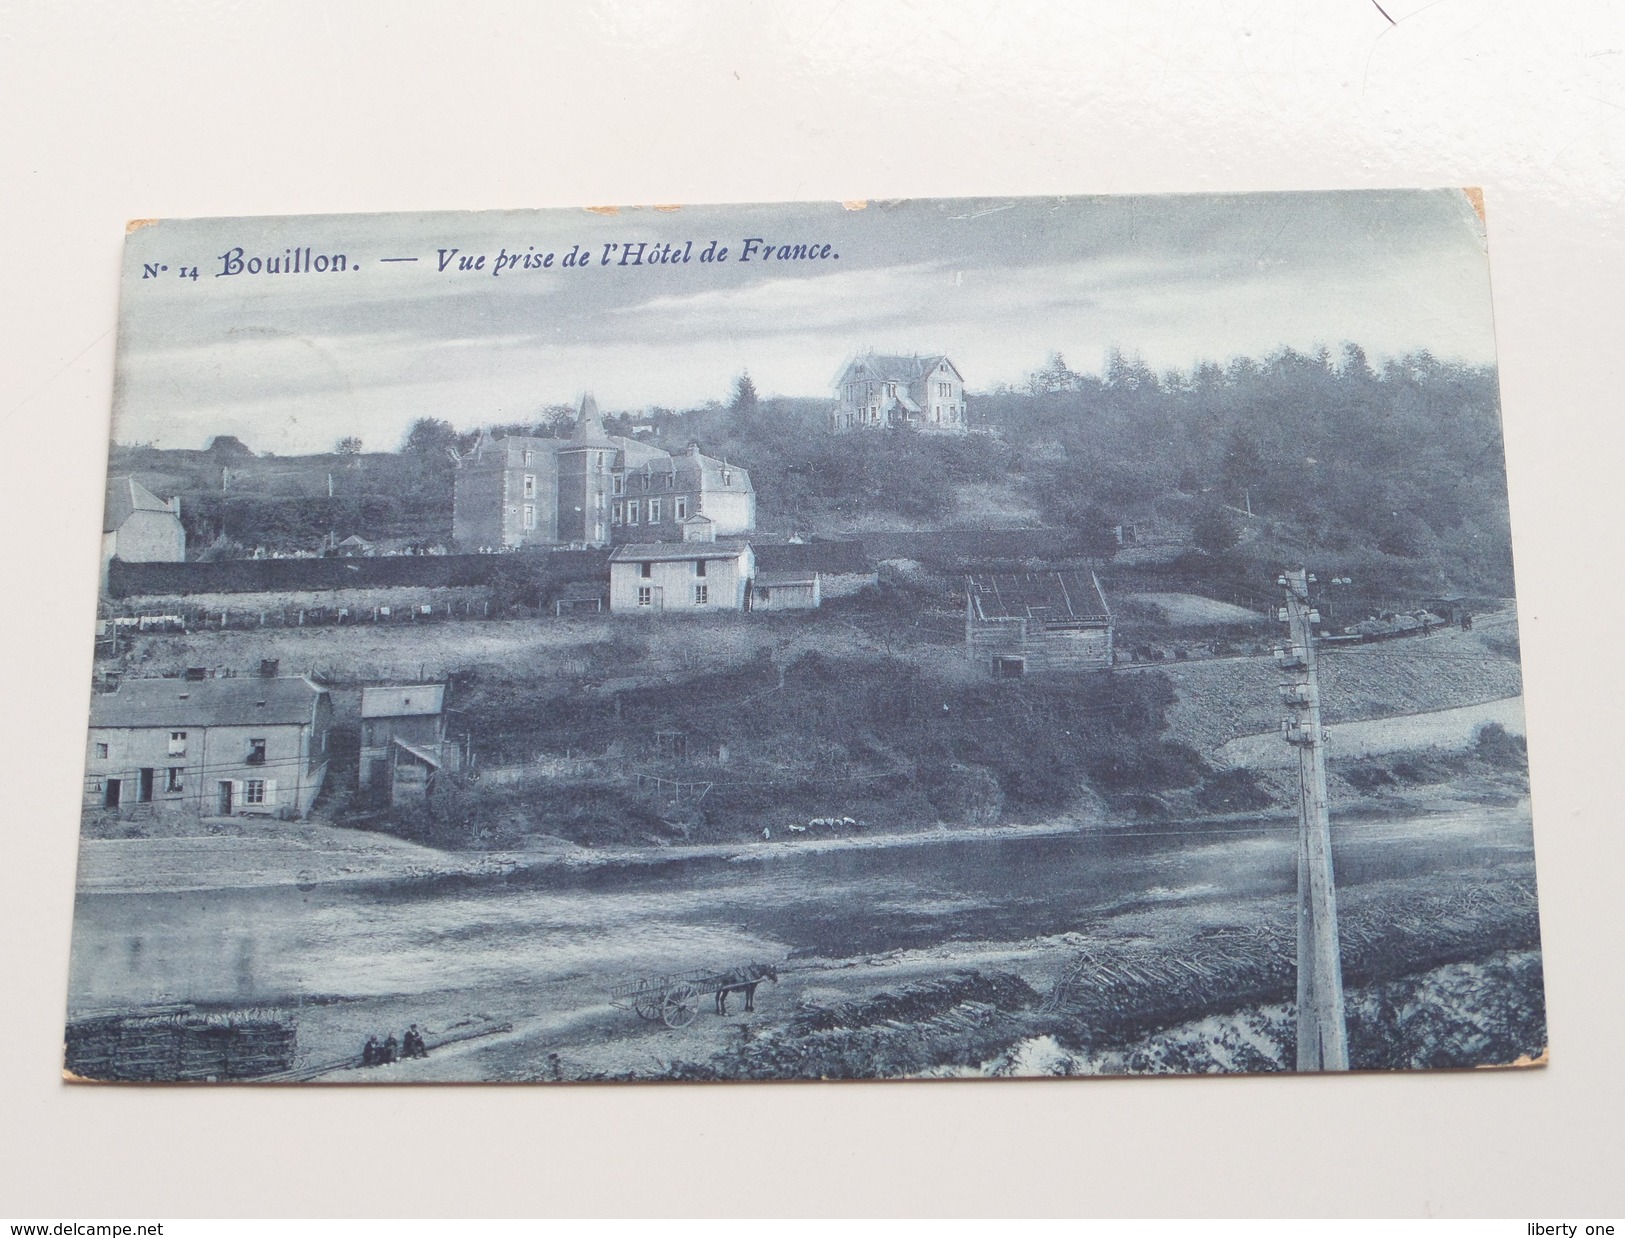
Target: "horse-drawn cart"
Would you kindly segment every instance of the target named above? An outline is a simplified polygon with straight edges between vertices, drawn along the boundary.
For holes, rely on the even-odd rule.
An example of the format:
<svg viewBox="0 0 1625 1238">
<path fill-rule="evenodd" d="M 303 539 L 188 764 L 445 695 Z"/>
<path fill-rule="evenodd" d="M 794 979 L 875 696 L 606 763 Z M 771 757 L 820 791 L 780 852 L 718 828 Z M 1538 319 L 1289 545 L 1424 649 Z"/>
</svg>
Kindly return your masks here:
<svg viewBox="0 0 1625 1238">
<path fill-rule="evenodd" d="M 699 969 L 679 974 L 635 977 L 612 985 L 609 990 L 610 1003 L 620 1009 L 631 1009 L 642 1019 L 661 1022 L 673 1030 L 687 1027 L 697 1016 L 701 997 L 714 997 L 718 1014 L 726 1013 L 726 993 L 745 992 L 746 1010 L 754 1009 L 754 990 L 763 979 L 778 980 L 776 967 L 754 964 L 723 972 Z"/>
</svg>

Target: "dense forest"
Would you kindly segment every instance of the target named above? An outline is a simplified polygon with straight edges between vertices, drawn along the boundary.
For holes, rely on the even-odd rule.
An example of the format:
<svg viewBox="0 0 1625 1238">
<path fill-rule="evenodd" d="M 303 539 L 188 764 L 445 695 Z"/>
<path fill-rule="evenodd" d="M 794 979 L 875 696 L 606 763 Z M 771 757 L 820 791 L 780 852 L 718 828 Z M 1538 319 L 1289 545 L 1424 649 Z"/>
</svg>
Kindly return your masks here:
<svg viewBox="0 0 1625 1238">
<path fill-rule="evenodd" d="M 609 428 L 679 450 L 691 440 L 751 471 L 764 535 L 832 533 L 862 518 L 890 517 L 899 528 L 977 522 L 965 488 L 999 486 L 1022 496 L 1041 525 L 1068 529 L 1083 548 L 1106 558 L 1115 549 L 1114 526 L 1127 523 L 1232 575 L 1298 558 L 1381 582 L 1388 595 L 1451 591 L 1504 596 L 1512 592 L 1510 543 L 1495 371 L 1443 362 L 1424 352 L 1372 366 L 1360 348 L 1348 344 L 1339 357 L 1290 351 L 1159 374 L 1118 353 L 1098 376 L 1073 372 L 1059 355 L 1021 384 L 970 395 L 971 436 L 941 437 L 904 431 L 829 435 L 826 399 L 759 397 L 747 374 L 737 379 L 731 398 L 689 410 L 653 409 L 609 417 Z M 473 441 L 443 419 L 421 418 L 396 451 L 366 452 L 357 439 L 340 440 L 333 453 L 297 458 L 266 457 L 227 437 L 196 453 L 114 447 L 113 471 L 134 473 L 161 495 L 180 494 L 192 553 L 219 555 L 315 549 L 328 535 L 449 544 L 454 451 Z M 493 427 L 495 433 L 568 434 L 570 409 L 549 406 L 531 422 Z"/>
</svg>

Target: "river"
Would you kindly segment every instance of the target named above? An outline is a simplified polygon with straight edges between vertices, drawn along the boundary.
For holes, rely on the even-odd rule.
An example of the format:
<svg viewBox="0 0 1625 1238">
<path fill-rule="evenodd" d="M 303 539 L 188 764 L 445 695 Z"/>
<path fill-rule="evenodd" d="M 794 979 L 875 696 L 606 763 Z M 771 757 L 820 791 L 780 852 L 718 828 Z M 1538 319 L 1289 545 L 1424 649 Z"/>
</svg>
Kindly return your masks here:
<svg viewBox="0 0 1625 1238">
<path fill-rule="evenodd" d="M 596 990 L 620 975 L 730 964 L 745 959 L 848 958 L 959 942 L 1014 941 L 1078 930 L 1105 916 L 1156 904 L 1292 895 L 1294 828 L 1260 820 L 1224 826 L 1146 826 L 1133 829 L 787 854 L 765 859 L 678 859 L 658 864 L 521 870 L 506 877 L 420 879 L 389 884 L 163 893 L 80 893 L 76 912 L 69 1005 L 75 1011 L 173 1001 L 282 1004 L 330 999 L 415 999 L 456 992 L 487 1013 L 562 986 Z M 1458 874 L 1532 856 L 1528 802 L 1392 819 L 1354 819 L 1334 828 L 1335 867 L 1342 887 L 1433 872 Z"/>
</svg>

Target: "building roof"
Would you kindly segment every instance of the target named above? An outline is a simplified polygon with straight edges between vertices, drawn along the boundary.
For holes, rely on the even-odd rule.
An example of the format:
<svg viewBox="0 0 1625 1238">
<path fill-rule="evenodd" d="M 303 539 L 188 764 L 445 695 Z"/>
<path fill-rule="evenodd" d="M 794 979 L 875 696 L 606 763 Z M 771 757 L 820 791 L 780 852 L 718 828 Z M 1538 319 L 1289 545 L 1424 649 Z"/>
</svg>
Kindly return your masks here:
<svg viewBox="0 0 1625 1238">
<path fill-rule="evenodd" d="M 904 383 L 911 383 L 925 376 L 945 361 L 958 377 L 962 377 L 945 354 L 913 355 L 881 354 L 870 352 L 855 356 L 842 369 L 836 383 L 841 382 L 855 365 L 861 365 L 874 374 L 878 380 Z"/>
<path fill-rule="evenodd" d="M 769 572 L 759 570 L 754 578 L 754 585 L 758 588 L 785 587 L 797 586 L 811 588 L 817 584 L 818 572 L 775 571 Z"/>
<path fill-rule="evenodd" d="M 753 547 L 759 571 L 777 573 L 869 574 L 873 571 L 860 541 L 814 541 L 800 544 L 757 545 Z"/>
<path fill-rule="evenodd" d="M 619 450 L 619 444 L 611 439 L 608 434 L 594 397 L 589 393 L 583 396 L 578 411 L 577 420 L 565 449 L 578 448 L 590 448 L 610 450 Z"/>
<path fill-rule="evenodd" d="M 392 737 L 392 743 L 412 756 L 438 770 L 443 766 L 440 758 L 421 746 L 412 744 L 398 737 Z"/>
<path fill-rule="evenodd" d="M 699 559 L 716 560 L 738 558 L 742 552 L 750 548 L 749 543 L 719 541 L 713 542 L 657 543 L 635 543 L 620 545 L 610 556 L 611 563 L 624 562 L 686 561 Z"/>
<path fill-rule="evenodd" d="M 701 454 L 689 459 L 697 461 L 703 490 L 710 492 L 722 491 L 747 492 L 753 488 L 748 471 L 722 460 Z"/>
<path fill-rule="evenodd" d="M 1091 557 L 1075 549 L 1076 535 L 1068 529 L 1040 528 L 1036 529 L 964 529 L 927 532 L 865 532 L 863 542 L 866 551 L 878 561 L 906 558 L 939 568 L 961 571 L 1018 571 L 1028 563 L 1045 567 L 1065 567 L 1065 561 Z"/>
<path fill-rule="evenodd" d="M 441 683 L 402 686 L 363 686 L 361 701 L 361 715 L 362 719 L 436 715 L 443 712 L 445 687 Z"/>
<path fill-rule="evenodd" d="M 104 514 L 103 532 L 115 532 L 135 511 L 148 511 L 169 514 L 175 514 L 169 505 L 142 486 L 131 477 L 109 478 L 107 486 Z"/>
<path fill-rule="evenodd" d="M 1111 615 L 1097 578 L 1092 572 L 1043 571 L 1030 573 L 986 573 L 967 577 L 967 591 L 978 618 L 985 620 L 1027 618 L 1047 623 L 1110 622 Z"/>
<path fill-rule="evenodd" d="M 326 691 L 303 677 L 273 678 L 235 677 L 192 680 L 162 678 L 125 680 L 114 692 L 92 696 L 89 724 L 93 727 L 279 726 L 311 723 L 315 702 Z"/>
</svg>

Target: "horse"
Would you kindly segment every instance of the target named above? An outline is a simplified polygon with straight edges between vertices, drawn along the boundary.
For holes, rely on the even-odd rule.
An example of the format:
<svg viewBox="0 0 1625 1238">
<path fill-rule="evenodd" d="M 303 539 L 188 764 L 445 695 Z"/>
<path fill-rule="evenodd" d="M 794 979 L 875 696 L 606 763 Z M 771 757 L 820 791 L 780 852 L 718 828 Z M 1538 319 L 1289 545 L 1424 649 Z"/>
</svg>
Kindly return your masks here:
<svg viewBox="0 0 1625 1238">
<path fill-rule="evenodd" d="M 727 995 L 732 992 L 742 992 L 744 996 L 744 1012 L 754 1012 L 754 997 L 756 989 L 764 979 L 777 984 L 778 976 L 776 966 L 769 964 L 752 963 L 734 969 L 722 976 L 716 995 L 716 1014 L 727 1015 Z"/>
</svg>

